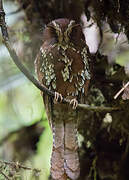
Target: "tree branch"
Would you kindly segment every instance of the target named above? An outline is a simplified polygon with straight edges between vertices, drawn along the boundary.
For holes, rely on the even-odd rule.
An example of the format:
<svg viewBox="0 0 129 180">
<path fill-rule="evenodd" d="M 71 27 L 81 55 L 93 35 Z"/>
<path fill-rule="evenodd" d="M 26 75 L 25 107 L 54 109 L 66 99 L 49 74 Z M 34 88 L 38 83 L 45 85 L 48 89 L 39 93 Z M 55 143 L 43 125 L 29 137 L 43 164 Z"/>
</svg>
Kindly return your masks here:
<svg viewBox="0 0 129 180">
<path fill-rule="evenodd" d="M 36 176 L 40 176 L 39 175 L 41 172 L 41 170 L 34 168 L 32 168 L 22 165 L 18 162 L 12 162 L 4 161 L 0 160 L 0 165 L 2 170 L 2 167 L 10 167 L 10 168 L 15 170 L 15 173 L 19 171 L 21 169 L 32 171 L 34 172 Z M 0 174 L 4 176 L 7 180 L 10 180 L 14 178 L 11 178 L 1 170 L 0 169 Z"/>
<path fill-rule="evenodd" d="M 11 180 L 10 179 L 4 172 L 0 171 L 0 175 L 1 173 L 7 180 Z"/>
<path fill-rule="evenodd" d="M 91 111 L 100 112 L 109 112 L 121 110 L 121 108 L 117 107 L 112 107 L 98 106 L 92 106 L 84 104 L 78 104 L 78 110 L 79 108 L 82 109 Z"/>
<path fill-rule="evenodd" d="M 118 99 L 117 98 L 129 85 L 129 80 L 117 93 L 114 97 L 114 99 Z"/>
<path fill-rule="evenodd" d="M 3 42 L 6 47 L 7 48 L 10 55 L 12 59 L 16 65 L 25 76 L 39 89 L 45 93 L 53 97 L 55 96 L 55 93 L 51 91 L 46 87 L 44 85 L 40 85 L 42 84 L 33 76 L 31 74 L 21 62 L 18 57 L 13 47 L 10 42 L 8 33 L 5 21 L 5 12 L 4 12 L 2 0 L 0 0 L 0 24 L 3 40 Z M 77 108 L 80 108 L 85 110 L 89 110 L 103 112 L 101 111 L 109 112 L 118 110 L 121 108 L 115 107 L 91 107 L 87 105 L 83 104 L 78 104 Z M 70 100 L 63 98 L 62 102 L 65 103 L 69 103 L 70 101 Z"/>
<path fill-rule="evenodd" d="M 37 172 L 41 172 L 41 170 L 35 168 L 31 168 L 26 166 L 24 166 L 17 162 L 12 162 L 4 161 L 0 160 L 0 163 L 3 164 L 14 167 L 15 169 L 19 169 L 30 170 Z"/>
</svg>

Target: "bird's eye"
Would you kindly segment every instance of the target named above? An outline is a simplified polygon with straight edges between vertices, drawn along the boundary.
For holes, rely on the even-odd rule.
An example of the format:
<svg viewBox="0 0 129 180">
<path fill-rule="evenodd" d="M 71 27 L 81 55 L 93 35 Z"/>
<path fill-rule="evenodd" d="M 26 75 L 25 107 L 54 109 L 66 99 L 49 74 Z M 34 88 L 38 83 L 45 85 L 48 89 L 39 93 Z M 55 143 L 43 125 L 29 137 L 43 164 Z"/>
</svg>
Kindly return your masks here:
<svg viewBox="0 0 129 180">
<path fill-rule="evenodd" d="M 73 32 L 75 32 L 75 29 L 73 27 L 68 33 L 69 36 L 72 36 Z"/>
<path fill-rule="evenodd" d="M 75 34 L 78 34 L 78 30 L 80 27 L 80 25 L 78 24 L 74 24 L 70 26 L 69 25 L 67 31 L 66 29 L 67 35 L 70 39 L 71 38 L 77 35 Z"/>
<path fill-rule="evenodd" d="M 50 30 L 53 35 L 57 37 L 60 36 L 61 31 L 60 28 L 52 25 L 47 26 L 50 27 Z"/>
<path fill-rule="evenodd" d="M 74 38 L 72 37 L 76 36 L 77 30 L 77 28 L 73 28 L 75 27 L 71 28 L 71 29 L 67 31 L 67 36 L 70 38 Z"/>
<path fill-rule="evenodd" d="M 52 26 L 48 26 L 50 30 L 50 32 L 52 36 L 57 37 L 58 35 L 56 29 Z"/>
<path fill-rule="evenodd" d="M 73 27 L 71 32 L 70 35 L 71 39 L 78 40 L 78 41 L 84 38 L 83 36 L 82 29 L 80 25 L 76 25 L 78 26 Z"/>
</svg>

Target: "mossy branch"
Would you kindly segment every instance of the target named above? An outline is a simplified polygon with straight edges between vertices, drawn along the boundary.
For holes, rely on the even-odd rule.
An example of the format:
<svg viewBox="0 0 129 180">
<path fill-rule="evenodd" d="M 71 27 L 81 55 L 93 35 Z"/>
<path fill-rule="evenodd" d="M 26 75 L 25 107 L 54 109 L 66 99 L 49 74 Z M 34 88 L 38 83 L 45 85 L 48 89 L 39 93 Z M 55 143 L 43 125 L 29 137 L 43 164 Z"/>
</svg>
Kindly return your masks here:
<svg viewBox="0 0 129 180">
<path fill-rule="evenodd" d="M 21 169 L 26 170 L 32 171 L 35 175 L 35 176 L 39 176 L 39 175 L 41 171 L 41 170 L 34 168 L 32 168 L 22 165 L 18 162 L 12 162 L 4 161 L 0 160 L 0 173 L 3 177 L 4 176 L 5 179 L 10 180 L 16 176 L 17 172 L 19 172 Z"/>
</svg>

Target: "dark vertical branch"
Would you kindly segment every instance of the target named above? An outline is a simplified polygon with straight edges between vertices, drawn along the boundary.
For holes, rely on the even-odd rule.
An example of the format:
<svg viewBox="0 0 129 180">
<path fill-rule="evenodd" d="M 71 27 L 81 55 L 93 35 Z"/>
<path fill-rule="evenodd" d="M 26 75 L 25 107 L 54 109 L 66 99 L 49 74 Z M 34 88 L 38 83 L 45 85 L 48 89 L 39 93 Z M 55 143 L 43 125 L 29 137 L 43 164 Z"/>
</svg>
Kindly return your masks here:
<svg viewBox="0 0 129 180">
<path fill-rule="evenodd" d="M 0 0 L 0 23 L 2 35 L 5 40 L 8 39 L 8 34 L 5 21 L 5 12 L 4 12 L 2 0 Z"/>
</svg>

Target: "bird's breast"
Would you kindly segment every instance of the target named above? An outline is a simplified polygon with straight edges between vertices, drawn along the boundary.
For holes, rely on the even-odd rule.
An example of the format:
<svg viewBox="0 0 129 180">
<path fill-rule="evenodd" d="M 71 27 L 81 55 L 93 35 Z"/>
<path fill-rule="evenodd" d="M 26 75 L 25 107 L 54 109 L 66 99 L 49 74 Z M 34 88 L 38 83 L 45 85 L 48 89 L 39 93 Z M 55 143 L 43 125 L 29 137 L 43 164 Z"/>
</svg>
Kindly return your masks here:
<svg viewBox="0 0 129 180">
<path fill-rule="evenodd" d="M 64 47 L 61 45 L 57 44 L 55 45 L 45 49 L 42 48 L 41 51 L 42 57 L 42 61 L 41 70 L 43 74 L 45 84 L 49 89 L 57 91 L 63 95 L 63 96 L 67 96 L 72 95 L 77 96 L 79 92 L 85 93 L 84 92 L 84 85 L 86 80 L 90 78 L 90 76 L 88 70 L 88 63 L 86 58 L 86 52 L 84 52 L 84 48 L 82 49 L 77 49 L 73 46 L 68 45 Z"/>
</svg>

